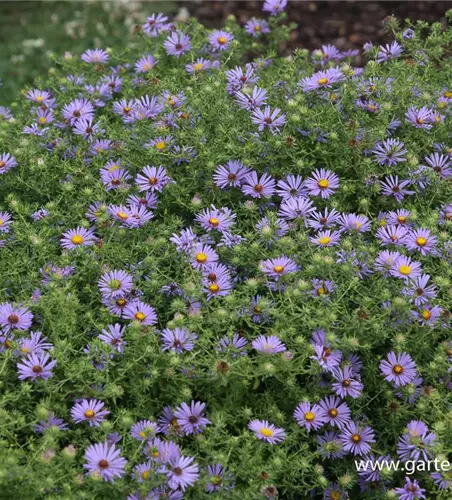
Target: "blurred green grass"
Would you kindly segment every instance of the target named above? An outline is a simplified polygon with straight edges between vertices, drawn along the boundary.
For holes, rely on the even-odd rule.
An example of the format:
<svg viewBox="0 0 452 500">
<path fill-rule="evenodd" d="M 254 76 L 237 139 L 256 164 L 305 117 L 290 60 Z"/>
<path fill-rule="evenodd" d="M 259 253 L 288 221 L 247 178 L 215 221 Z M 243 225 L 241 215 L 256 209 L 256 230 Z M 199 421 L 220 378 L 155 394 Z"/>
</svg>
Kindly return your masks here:
<svg viewBox="0 0 452 500">
<path fill-rule="evenodd" d="M 66 51 L 78 53 L 88 48 L 96 46 L 115 46 L 127 44 L 130 39 L 133 26 L 142 23 L 152 12 L 177 12 L 177 2 L 167 1 L 144 2 L 114 1 L 105 2 L 83 1 L 12 1 L 0 2 L 0 79 L 3 84 L 0 88 L 0 105 L 6 105 L 16 99 L 19 91 L 26 85 L 31 85 L 37 76 L 46 76 L 50 64 L 48 55 L 52 52 L 61 55 Z"/>
</svg>

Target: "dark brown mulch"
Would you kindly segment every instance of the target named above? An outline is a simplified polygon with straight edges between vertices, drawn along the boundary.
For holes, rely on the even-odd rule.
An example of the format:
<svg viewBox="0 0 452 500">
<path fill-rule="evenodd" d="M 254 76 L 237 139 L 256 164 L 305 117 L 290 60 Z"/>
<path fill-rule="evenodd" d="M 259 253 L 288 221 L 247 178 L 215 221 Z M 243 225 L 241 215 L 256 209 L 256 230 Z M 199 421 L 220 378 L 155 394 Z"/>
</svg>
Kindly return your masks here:
<svg viewBox="0 0 452 500">
<path fill-rule="evenodd" d="M 401 21 L 407 18 L 413 20 L 444 21 L 444 15 L 447 10 L 452 9 L 452 1 L 396 1 L 325 1 L 321 2 L 299 1 L 289 1 L 287 11 L 289 20 L 299 24 L 298 30 L 291 35 L 290 47 L 303 47 L 311 50 L 319 47 L 323 44 L 336 44 L 340 49 L 361 48 L 366 41 L 371 41 L 375 44 L 388 43 L 389 37 L 385 33 L 382 24 L 383 19 L 392 14 Z M 179 6 L 184 5 L 191 15 L 195 16 L 204 24 L 209 27 L 220 27 L 228 15 L 234 14 L 240 23 L 244 23 L 252 17 L 262 17 L 267 15 L 262 12 L 262 1 L 202 1 L 180 2 Z"/>
</svg>

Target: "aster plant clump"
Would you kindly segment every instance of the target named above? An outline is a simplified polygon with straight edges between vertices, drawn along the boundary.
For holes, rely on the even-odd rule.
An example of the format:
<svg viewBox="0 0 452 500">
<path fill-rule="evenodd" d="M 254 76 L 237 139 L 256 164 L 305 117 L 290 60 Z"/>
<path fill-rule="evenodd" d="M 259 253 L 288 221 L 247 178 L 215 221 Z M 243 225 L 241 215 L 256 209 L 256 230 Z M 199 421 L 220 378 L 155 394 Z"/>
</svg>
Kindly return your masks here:
<svg viewBox="0 0 452 500">
<path fill-rule="evenodd" d="M 278 55 L 278 48 L 293 27 L 285 25 L 285 0 L 264 2 L 262 19 L 253 18 L 243 27 L 230 18 L 222 30 L 208 30 L 193 20 L 179 25 L 157 13 L 135 30 L 139 49 L 90 47 L 83 53 L 56 58 L 48 79 L 26 89 L 10 108 L 1 108 L 0 141 L 0 403 L 0 486 L 5 498 L 42 499 L 260 499 L 382 499 L 451 498 L 452 472 L 425 467 L 429 461 L 451 459 L 452 300 L 452 175 L 450 27 L 420 23 L 401 29 L 393 18 L 386 23 L 395 40 L 384 47 L 363 46 L 364 66 L 354 66 L 355 52 L 342 52 L 330 44 L 312 52 L 297 49 L 290 57 Z M 399 460 L 400 468 L 358 469 L 359 459 L 381 464 Z M 420 466 L 412 475 L 402 469 L 411 460 Z"/>
</svg>

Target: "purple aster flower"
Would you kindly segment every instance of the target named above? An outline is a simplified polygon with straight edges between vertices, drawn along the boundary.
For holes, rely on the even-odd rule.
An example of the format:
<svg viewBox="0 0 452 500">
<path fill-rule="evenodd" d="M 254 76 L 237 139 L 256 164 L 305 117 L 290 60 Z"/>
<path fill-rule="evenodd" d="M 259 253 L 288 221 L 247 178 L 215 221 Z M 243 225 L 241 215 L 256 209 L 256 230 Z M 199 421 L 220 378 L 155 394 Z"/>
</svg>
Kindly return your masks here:
<svg viewBox="0 0 452 500">
<path fill-rule="evenodd" d="M 342 352 L 340 351 L 331 349 L 329 345 L 321 345 L 317 343 L 313 343 L 314 350 L 316 354 L 310 358 L 314 360 L 327 372 L 332 372 L 339 367 L 339 364 L 342 358 Z"/>
<path fill-rule="evenodd" d="M 389 213 L 387 219 L 387 224 L 396 224 L 404 226 L 410 226 L 411 224 L 410 218 L 412 213 L 408 210 L 404 209 L 399 209 L 398 211 L 392 212 Z"/>
<path fill-rule="evenodd" d="M 68 121 L 72 126 L 78 119 L 92 120 L 94 117 L 94 106 L 86 99 L 82 98 L 80 99 L 75 99 L 67 105 L 63 107 L 62 112 L 64 119 Z"/>
<path fill-rule="evenodd" d="M 307 190 L 310 196 L 320 196 L 325 199 L 329 198 L 339 186 L 339 177 L 334 173 L 329 170 L 322 169 L 318 169 L 305 181 L 304 185 Z"/>
<path fill-rule="evenodd" d="M 191 228 L 181 230 L 180 236 L 174 233 L 170 239 L 171 242 L 175 244 L 179 252 L 191 252 L 195 246 L 199 242 L 198 238 Z M 202 262 L 202 256 L 201 259 Z"/>
<path fill-rule="evenodd" d="M 373 430 L 368 426 L 364 426 L 350 421 L 342 430 L 341 428 L 340 438 L 343 444 L 344 451 L 349 452 L 355 455 L 367 455 L 371 448 L 370 443 L 375 443 L 375 435 Z"/>
<path fill-rule="evenodd" d="M 10 230 L 11 223 L 13 222 L 12 219 L 11 215 L 7 212 L 1 212 L 0 210 L 0 233 L 8 233 Z"/>
<path fill-rule="evenodd" d="M 398 176 L 394 175 L 390 175 L 385 178 L 385 180 L 381 182 L 382 190 L 382 194 L 386 196 L 394 196 L 399 203 L 403 200 L 404 196 L 409 195 L 413 195 L 415 192 L 405 188 L 410 185 L 410 180 L 399 181 Z"/>
<path fill-rule="evenodd" d="M 31 352 L 27 357 L 17 364 L 19 379 L 22 380 L 29 378 L 33 381 L 39 378 L 46 380 L 53 377 L 52 369 L 56 365 L 57 361 L 56 360 L 50 361 L 50 357 L 48 353 L 35 354 Z"/>
<path fill-rule="evenodd" d="M 149 119 L 156 119 L 159 113 L 163 111 L 165 105 L 158 97 L 154 96 L 150 97 L 146 95 L 140 98 L 135 100 L 132 107 L 131 111 L 127 114 L 123 114 L 123 121 L 126 123 L 132 123 L 137 121 L 141 121 Z"/>
<path fill-rule="evenodd" d="M 13 156 L 9 153 L 3 153 L 1 154 L 0 155 L 0 175 L 5 173 L 9 171 L 12 168 L 17 166 L 18 164 L 15 157 Z"/>
<path fill-rule="evenodd" d="M 50 213 L 49 211 L 43 208 L 42 208 L 31 214 L 31 216 L 34 221 L 38 221 L 43 219 L 47 217 Z"/>
<path fill-rule="evenodd" d="M 418 307 L 429 302 L 430 299 L 434 299 L 437 295 L 437 291 L 435 285 L 427 285 L 430 279 L 430 275 L 426 274 L 422 275 L 409 281 L 408 286 L 403 289 L 402 292 L 404 295 L 409 297 L 411 302 L 414 302 L 415 306 Z"/>
<path fill-rule="evenodd" d="M 203 210 L 201 213 L 196 215 L 195 220 L 200 223 L 205 230 L 209 232 L 213 230 L 217 230 L 222 233 L 227 232 L 234 223 L 235 216 L 229 208 L 223 208 L 218 209 L 213 205 L 211 205 L 211 208 Z"/>
<path fill-rule="evenodd" d="M 416 421 L 412 420 L 407 426 L 407 431 L 402 435 L 397 444 L 397 453 L 401 460 L 405 462 L 409 460 L 418 461 L 427 461 L 432 458 L 432 448 L 436 443 L 437 436 L 433 433 L 429 432 L 427 425 L 421 421 Z"/>
<path fill-rule="evenodd" d="M 255 38 L 259 37 L 270 32 L 270 29 L 267 21 L 259 19 L 252 17 L 245 25 L 245 31 L 249 34 Z"/>
<path fill-rule="evenodd" d="M 26 338 L 24 337 L 17 340 L 18 346 L 18 354 L 24 356 L 32 353 L 38 355 L 42 354 L 46 351 L 50 350 L 54 347 L 51 343 L 47 342 L 47 337 L 42 337 L 42 332 L 38 331 L 35 332 L 31 331 L 30 334 L 30 338 Z"/>
<path fill-rule="evenodd" d="M 338 433 L 334 431 L 328 431 L 323 434 L 317 437 L 317 441 L 319 446 L 319 452 L 323 458 L 342 458 L 345 454 L 343 451 L 343 445 Z"/>
<path fill-rule="evenodd" d="M 419 251 L 423 255 L 436 254 L 436 247 L 437 237 L 432 235 L 431 234 L 430 230 L 421 228 L 412 231 L 409 233 L 404 244 L 407 249 L 411 251 Z"/>
<path fill-rule="evenodd" d="M 404 487 L 400 488 L 396 488 L 394 491 L 396 495 L 398 495 L 399 500 L 407 500 L 424 499 L 426 498 L 424 494 L 425 490 L 419 486 L 418 480 L 413 479 L 412 481 L 409 477 L 405 477 L 405 483 Z"/>
<path fill-rule="evenodd" d="M 172 145 L 174 139 L 172 135 L 169 135 L 165 137 L 157 137 L 144 145 L 144 147 L 151 149 L 152 148 L 159 152 L 164 152 L 169 148 L 167 147 Z"/>
<path fill-rule="evenodd" d="M 297 85 L 302 88 L 304 92 L 309 92 L 320 89 L 331 88 L 335 84 L 339 83 L 345 80 L 345 77 L 341 70 L 337 67 L 335 68 L 330 68 L 324 71 L 319 71 L 315 73 L 310 77 L 306 77 L 301 80 Z"/>
<path fill-rule="evenodd" d="M 45 420 L 43 419 L 40 420 L 39 423 L 34 425 L 34 431 L 41 434 L 44 434 L 45 430 L 49 429 L 56 428 L 63 431 L 68 430 L 68 426 L 63 419 L 56 417 L 53 412 L 48 412 L 47 418 Z"/>
<path fill-rule="evenodd" d="M 26 97 L 27 99 L 36 103 L 41 104 L 39 105 L 45 104 L 52 100 L 52 96 L 50 92 L 43 90 L 34 89 L 27 92 Z"/>
<path fill-rule="evenodd" d="M 219 277 L 215 280 L 205 279 L 203 281 L 204 290 L 207 294 L 207 299 L 210 300 L 215 297 L 219 297 L 228 295 L 232 289 L 232 285 L 231 281 L 228 277 L 222 276 L 224 277 Z"/>
<path fill-rule="evenodd" d="M 156 208 L 158 202 L 158 198 L 156 193 L 147 191 L 138 196 L 139 195 L 130 195 L 127 199 L 127 203 L 130 207 L 130 205 L 137 205 L 142 206 L 148 209 L 152 209 Z"/>
<path fill-rule="evenodd" d="M 391 43 L 384 46 L 379 46 L 379 52 L 377 58 L 377 62 L 382 62 L 400 57 L 403 52 L 403 48 L 396 40 Z"/>
<path fill-rule="evenodd" d="M 243 337 L 236 333 L 231 338 L 226 335 L 221 338 L 219 343 L 218 352 L 232 352 L 234 359 L 238 355 L 243 356 L 247 354 L 244 350 L 247 344 L 247 340 Z"/>
<path fill-rule="evenodd" d="M 322 45 L 322 49 L 317 49 L 312 52 L 312 59 L 314 63 L 319 63 L 323 65 L 330 61 L 336 60 L 340 60 L 342 57 L 340 52 L 336 46 L 332 45 Z"/>
<path fill-rule="evenodd" d="M 117 352 L 122 353 L 124 352 L 124 346 L 126 343 L 123 338 L 125 332 L 125 328 L 120 325 L 119 323 L 108 325 L 107 329 L 103 329 L 101 334 L 97 337 L 106 344 L 112 346 Z"/>
<path fill-rule="evenodd" d="M 81 59 L 85 62 L 90 63 L 102 64 L 107 63 L 109 59 L 109 55 L 105 50 L 101 49 L 88 49 L 81 55 Z"/>
<path fill-rule="evenodd" d="M 242 67 L 237 67 L 233 69 L 225 71 L 225 74 L 228 81 L 227 89 L 229 94 L 234 94 L 241 89 L 246 85 L 248 86 L 256 83 L 259 79 L 259 77 L 255 75 L 255 65 L 247 64 L 244 72 Z"/>
<path fill-rule="evenodd" d="M 328 247 L 338 245 L 341 237 L 341 232 L 336 231 L 325 230 L 327 231 L 319 231 L 315 237 L 310 237 L 310 241 L 316 245 L 322 247 Z"/>
<path fill-rule="evenodd" d="M 342 488 L 336 483 L 333 483 L 325 490 L 323 498 L 324 500 L 328 500 L 332 499 L 337 500 L 347 500 L 349 497 L 348 492 Z"/>
<path fill-rule="evenodd" d="M 331 209 L 325 208 L 323 212 L 319 211 L 313 211 L 309 213 L 309 217 L 306 221 L 307 226 L 312 228 L 317 231 L 318 231 L 335 226 L 338 222 L 341 214 L 333 208 Z"/>
<path fill-rule="evenodd" d="M 287 0 L 265 0 L 262 11 L 263 10 L 264 12 L 268 12 L 273 16 L 275 16 L 284 11 L 287 5 Z"/>
<path fill-rule="evenodd" d="M 158 420 L 159 427 L 159 431 L 166 435 L 170 435 L 183 436 L 183 430 L 177 421 L 173 411 L 170 406 L 166 406 L 163 410 L 162 415 Z"/>
<path fill-rule="evenodd" d="M 208 40 L 210 44 L 214 51 L 223 51 L 228 49 L 234 37 L 231 33 L 221 30 L 216 30 L 209 35 Z"/>
<path fill-rule="evenodd" d="M 275 179 L 266 173 L 265 173 L 259 178 L 257 173 L 253 171 L 246 175 L 243 182 L 242 188 L 242 192 L 247 195 L 251 196 L 254 198 L 263 198 L 261 197 L 269 198 L 274 194 L 275 190 L 276 183 Z"/>
<path fill-rule="evenodd" d="M 88 463 L 83 465 L 90 475 L 100 475 L 104 480 L 113 482 L 116 477 L 120 478 L 125 472 L 124 468 L 127 463 L 126 459 L 120 456 L 121 449 L 117 449 L 114 444 L 110 447 L 107 442 L 90 445 L 85 452 L 85 459 Z"/>
<path fill-rule="evenodd" d="M 152 167 L 148 165 L 143 169 L 142 174 L 138 174 L 136 181 L 140 191 L 148 191 L 148 190 L 161 192 L 166 185 L 171 182 L 171 180 L 167 173 L 166 169 L 162 166 L 156 167 Z"/>
<path fill-rule="evenodd" d="M 402 255 L 393 263 L 390 270 L 390 274 L 395 277 L 407 280 L 408 279 L 413 279 L 419 277 L 422 273 L 421 263 L 411 261 L 411 258 Z"/>
<path fill-rule="evenodd" d="M 131 177 L 126 169 L 120 167 L 114 168 L 110 168 L 106 167 L 100 170 L 100 175 L 103 183 L 106 188 L 108 192 L 114 189 L 124 189 L 130 185 L 126 182 L 131 179 Z"/>
<path fill-rule="evenodd" d="M 185 491 L 189 486 L 193 486 L 199 477 L 198 466 L 194 461 L 194 457 L 184 457 L 182 456 L 175 459 L 170 459 L 166 465 L 166 470 L 162 471 L 167 477 L 168 486 L 173 490 L 179 489 Z"/>
<path fill-rule="evenodd" d="M 206 59 L 202 58 L 197 58 L 195 62 L 187 64 L 185 67 L 187 72 L 190 74 L 195 74 L 204 71 L 212 69 L 213 65 L 212 62 Z"/>
<path fill-rule="evenodd" d="M 3 120 L 8 121 L 12 119 L 13 118 L 13 114 L 12 114 L 10 109 L 4 106 L 0 106 L 0 121 Z"/>
<path fill-rule="evenodd" d="M 450 471 L 442 471 L 438 472 L 430 473 L 430 477 L 434 480 L 435 485 L 441 490 L 448 490 L 452 489 L 452 478 L 450 474 Z"/>
<path fill-rule="evenodd" d="M 312 282 L 313 289 L 311 293 L 315 297 L 324 297 L 328 296 L 334 292 L 335 288 L 333 282 L 329 280 L 325 280 L 313 279 Z"/>
<path fill-rule="evenodd" d="M 94 135 L 100 132 L 99 126 L 96 122 L 95 124 L 92 119 L 87 120 L 82 118 L 74 122 L 73 129 L 73 133 L 77 135 L 83 136 L 84 139 L 90 141 L 94 139 Z"/>
<path fill-rule="evenodd" d="M 268 276 L 274 279 L 278 280 L 284 275 L 295 272 L 299 270 L 299 268 L 295 262 L 291 259 L 284 255 L 280 257 L 272 259 L 268 259 L 260 262 L 259 267 L 262 272 Z"/>
<path fill-rule="evenodd" d="M 136 465 L 133 470 L 133 478 L 139 482 L 140 483 L 142 483 L 148 479 L 153 465 L 151 461 L 147 461 L 147 462 L 140 464 Z M 130 500 L 130 497 L 128 497 L 128 500 Z"/>
<path fill-rule="evenodd" d="M 412 316 L 418 319 L 420 323 L 424 326 L 434 327 L 436 322 L 440 317 L 443 311 L 442 306 L 432 306 L 428 304 L 425 304 L 420 311 L 412 311 Z"/>
<path fill-rule="evenodd" d="M 380 364 L 380 370 L 384 376 L 385 380 L 393 383 L 397 387 L 406 385 L 412 382 L 415 378 L 417 374 L 416 369 L 416 365 L 409 354 L 405 353 L 395 354 L 394 352 L 390 352 L 387 357 L 387 360 L 383 360 Z"/>
<path fill-rule="evenodd" d="M 123 118 L 128 116 L 130 117 L 132 113 L 134 105 L 135 105 L 134 101 L 127 101 L 125 98 L 121 100 L 113 103 L 113 112 L 123 117 Z"/>
<path fill-rule="evenodd" d="M 161 333 L 161 339 L 164 345 L 163 350 L 170 350 L 179 354 L 183 353 L 185 351 L 189 351 L 193 350 L 195 341 L 197 339 L 197 335 L 183 328 L 176 328 L 173 330 L 166 328 Z"/>
<path fill-rule="evenodd" d="M 87 400 L 83 398 L 83 400 L 75 404 L 72 408 L 70 412 L 71 416 L 75 423 L 79 423 L 87 421 L 90 427 L 99 427 L 101 422 L 105 421 L 105 416 L 109 414 L 110 412 L 104 409 L 104 402 L 94 399 Z"/>
<path fill-rule="evenodd" d="M 159 428 L 158 424 L 152 421 L 148 420 L 140 420 L 140 421 L 132 425 L 131 430 L 131 436 L 136 439 L 140 441 L 146 441 L 154 437 L 159 432 Z"/>
<path fill-rule="evenodd" d="M 279 133 L 281 128 L 286 122 L 286 115 L 281 113 L 280 109 L 275 107 L 272 112 L 270 106 L 265 106 L 263 110 L 257 108 L 252 111 L 252 123 L 258 126 L 258 131 L 263 131 L 267 129 L 273 134 Z"/>
<path fill-rule="evenodd" d="M 172 32 L 170 36 L 166 40 L 163 45 L 164 45 L 165 50 L 168 55 L 176 56 L 178 58 L 182 55 L 192 49 L 191 48 L 190 37 L 180 32 Z"/>
<path fill-rule="evenodd" d="M 184 402 L 174 411 L 174 415 L 176 418 L 178 423 L 184 431 L 185 435 L 196 434 L 203 432 L 206 426 L 212 423 L 204 415 L 205 403 L 195 401 L 191 401 L 190 405 Z"/>
<path fill-rule="evenodd" d="M 261 242 L 268 246 L 270 246 L 275 243 L 288 232 L 290 228 L 288 223 L 283 220 L 277 218 L 273 219 L 267 217 L 263 217 L 256 225 L 256 230 L 260 233 L 259 238 Z"/>
<path fill-rule="evenodd" d="M 234 160 L 230 160 L 224 165 L 219 165 L 216 170 L 213 176 L 213 179 L 216 185 L 221 188 L 232 187 L 240 187 L 245 179 L 245 178 L 250 172 L 248 168 L 243 165 L 240 161 Z"/>
<path fill-rule="evenodd" d="M 7 332 L 14 329 L 21 330 L 28 330 L 32 323 L 33 315 L 27 307 L 19 306 L 14 306 L 8 303 L 3 303 L 5 304 L 0 304 L 0 326 Z"/>
<path fill-rule="evenodd" d="M 168 17 L 161 13 L 153 14 L 147 18 L 145 23 L 142 26 L 144 32 L 148 35 L 152 37 L 156 37 L 159 33 L 165 26 L 168 20 Z"/>
<path fill-rule="evenodd" d="M 353 371 L 349 365 L 345 365 L 343 370 L 339 369 L 334 369 L 332 373 L 335 380 L 332 384 L 332 388 L 337 395 L 343 398 L 349 396 L 353 398 L 357 398 L 361 393 L 363 386 L 358 377 Z"/>
<path fill-rule="evenodd" d="M 435 121 L 434 115 L 434 111 L 424 106 L 420 108 L 410 107 L 405 115 L 406 120 L 412 125 L 417 128 L 429 130 L 432 128 L 432 125 Z"/>
<path fill-rule="evenodd" d="M 294 417 L 300 427 L 304 427 L 309 431 L 313 430 L 317 430 L 325 424 L 327 420 L 324 410 L 318 405 L 314 403 L 311 408 L 311 403 L 307 402 L 301 402 L 296 408 L 294 412 Z"/>
<path fill-rule="evenodd" d="M 272 355 L 286 351 L 286 347 L 282 341 L 276 336 L 272 335 L 268 336 L 261 335 L 252 342 L 252 347 L 260 353 Z"/>
<path fill-rule="evenodd" d="M 128 319 L 139 322 L 142 325 L 153 325 L 157 323 L 157 316 L 153 307 L 139 300 L 127 304 L 123 312 L 123 318 Z"/>
<path fill-rule="evenodd" d="M 407 242 L 408 235 L 408 231 L 405 227 L 397 225 L 386 225 L 378 229 L 376 233 L 376 238 L 380 241 L 381 245 L 385 246 L 389 245 L 402 246 Z"/>
<path fill-rule="evenodd" d="M 214 250 L 208 245 L 198 244 L 193 248 L 192 253 L 192 258 L 191 263 L 194 268 L 199 270 L 206 269 L 208 265 L 218 261 L 218 256 Z"/>
<path fill-rule="evenodd" d="M 285 201 L 289 199 L 296 199 L 305 195 L 307 190 L 304 188 L 303 181 L 302 177 L 298 175 L 297 176 L 290 174 L 285 179 L 278 181 L 276 191 L 278 196 L 279 196 Z"/>
<path fill-rule="evenodd" d="M 76 227 L 78 228 L 69 230 L 62 235 L 61 242 L 61 246 L 65 249 L 71 250 L 81 246 L 91 246 L 95 244 L 97 240 L 96 236 L 94 234 L 95 229 L 87 229 L 80 227 Z"/>
<path fill-rule="evenodd" d="M 149 54 L 144 54 L 135 64 L 135 71 L 138 73 L 147 73 L 154 68 L 158 61 L 151 55 Z"/>
<path fill-rule="evenodd" d="M 406 161 L 405 154 L 406 156 L 407 151 L 404 147 L 404 143 L 396 139 L 390 138 L 376 144 L 374 150 L 372 151 L 378 164 L 388 166 L 390 167 L 402 162 Z"/>
<path fill-rule="evenodd" d="M 349 422 L 350 418 L 350 410 L 346 403 L 341 401 L 338 397 L 334 396 L 329 396 L 320 401 L 319 406 L 323 411 L 325 415 L 325 422 L 329 423 L 332 426 L 336 426 L 341 429 Z"/>
<path fill-rule="evenodd" d="M 251 431 L 253 431 L 258 439 L 265 441 L 273 445 L 281 442 L 285 439 L 286 435 L 283 429 L 278 428 L 271 424 L 265 420 L 253 420 L 249 422 L 248 427 Z"/>
<path fill-rule="evenodd" d="M 254 110 L 266 104 L 267 96 L 267 91 L 256 86 L 253 89 L 251 93 L 247 92 L 236 92 L 235 97 L 237 103 L 240 108 L 250 111 Z"/>
<path fill-rule="evenodd" d="M 450 155 L 444 155 L 436 152 L 429 155 L 430 156 L 425 156 L 425 160 L 429 167 L 435 171 L 441 178 L 446 179 L 450 178 L 452 175 L 452 163 Z"/>
<path fill-rule="evenodd" d="M 98 285 L 100 291 L 104 296 L 108 296 L 114 298 L 127 294 L 132 291 L 133 286 L 133 282 L 132 278 L 129 274 L 124 271 L 120 270 L 116 270 L 103 274 L 99 280 Z"/>
<path fill-rule="evenodd" d="M 354 233 L 358 232 L 360 233 L 369 231 L 371 229 L 371 225 L 368 217 L 362 215 L 350 214 L 342 214 L 338 220 L 338 224 L 343 232 Z"/>
<path fill-rule="evenodd" d="M 218 492 L 223 491 L 228 491 L 232 489 L 235 485 L 234 476 L 228 472 L 221 464 L 214 464 L 207 467 L 208 482 L 206 486 L 206 491 L 210 493 Z"/>
<path fill-rule="evenodd" d="M 287 220 L 293 220 L 301 218 L 305 218 L 316 211 L 312 201 L 306 198 L 286 198 L 281 204 L 280 209 L 278 213 L 279 216 Z"/>
</svg>

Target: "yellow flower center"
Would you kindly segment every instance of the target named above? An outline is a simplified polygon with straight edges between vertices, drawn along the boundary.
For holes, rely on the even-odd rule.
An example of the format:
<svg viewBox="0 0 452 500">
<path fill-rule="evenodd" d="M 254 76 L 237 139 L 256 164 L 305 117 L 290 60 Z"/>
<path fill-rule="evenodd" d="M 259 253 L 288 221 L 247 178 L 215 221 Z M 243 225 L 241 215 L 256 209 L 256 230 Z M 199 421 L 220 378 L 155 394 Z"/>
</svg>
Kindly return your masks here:
<svg viewBox="0 0 452 500">
<path fill-rule="evenodd" d="M 427 310 L 424 310 L 422 313 L 422 317 L 426 320 L 430 319 L 431 317 L 431 312 Z"/>
<path fill-rule="evenodd" d="M 193 69 L 196 71 L 199 71 L 203 69 L 204 65 L 203 63 L 197 63 L 193 65 Z"/>
<path fill-rule="evenodd" d="M 312 412 L 309 412 L 305 413 L 304 417 L 307 422 L 312 422 L 315 418 L 315 414 Z"/>
<path fill-rule="evenodd" d="M 273 267 L 274 272 L 275 272 L 279 274 L 283 272 L 284 270 L 284 266 L 280 265 L 277 265 Z"/>
<path fill-rule="evenodd" d="M 4 220 L 2 219 L 0 219 L 0 226 L 3 226 L 4 222 Z"/>
<path fill-rule="evenodd" d="M 406 223 L 407 219 L 405 216 L 397 216 L 397 218 L 398 222 L 402 224 Z"/>
<path fill-rule="evenodd" d="M 161 151 L 165 149 L 166 146 L 165 142 L 161 141 L 160 141 L 158 142 L 157 142 L 155 146 L 157 150 Z"/>
<path fill-rule="evenodd" d="M 416 244 L 421 247 L 425 246 L 427 243 L 427 239 L 423 237 L 418 237 L 416 240 Z"/>
<path fill-rule="evenodd" d="M 446 90 L 443 95 L 444 97 L 448 98 L 452 98 L 452 91 L 450 90 Z"/>
<path fill-rule="evenodd" d="M 324 287 L 320 287 L 317 291 L 317 293 L 319 296 L 327 294 L 327 290 Z"/>
<path fill-rule="evenodd" d="M 21 350 L 22 353 L 26 354 L 30 352 L 30 349 L 26 347 L 22 347 Z"/>
<path fill-rule="evenodd" d="M 115 164 L 109 167 L 109 172 L 113 172 L 119 170 L 120 168 L 120 166 Z"/>
<path fill-rule="evenodd" d="M 118 212 L 117 215 L 120 219 L 125 220 L 127 220 L 129 216 L 127 216 L 129 215 L 123 212 Z"/>
<path fill-rule="evenodd" d="M 326 179 L 320 179 L 318 182 L 318 187 L 322 189 L 324 189 L 328 187 L 329 185 L 329 181 Z"/>
<path fill-rule="evenodd" d="M 147 479 L 149 475 L 149 471 L 143 471 L 141 475 L 142 479 L 146 480 Z"/>
<path fill-rule="evenodd" d="M 263 427 L 261 430 L 261 434 L 266 437 L 270 437 L 273 436 L 274 433 L 272 429 Z"/>
<path fill-rule="evenodd" d="M 71 242 L 75 245 L 81 245 L 84 241 L 84 240 L 83 236 L 79 235 L 74 235 L 73 237 L 72 235 Z"/>
<path fill-rule="evenodd" d="M 259 32 L 261 31 L 261 26 L 259 25 L 255 25 L 254 30 L 254 31 Z"/>
<path fill-rule="evenodd" d="M 35 97 L 35 100 L 38 102 L 43 102 L 45 98 L 43 97 L 45 96 L 39 95 Z"/>
<path fill-rule="evenodd" d="M 127 106 L 123 108 L 123 112 L 125 113 L 129 113 L 131 110 L 131 108 Z"/>
<path fill-rule="evenodd" d="M 341 496 L 341 493 L 337 491 L 332 491 L 330 494 L 330 499 L 333 500 L 340 500 Z"/>
<path fill-rule="evenodd" d="M 213 218 L 210 218 L 208 222 L 213 226 L 215 227 L 219 225 L 220 222 L 218 218 L 211 217 Z"/>
<path fill-rule="evenodd" d="M 401 274 L 406 276 L 410 274 L 411 272 L 411 267 L 407 265 L 403 265 L 399 267 L 399 271 Z"/>
<path fill-rule="evenodd" d="M 393 373 L 397 374 L 398 375 L 402 373 L 403 373 L 404 370 L 402 366 L 398 364 L 395 364 L 393 368 Z"/>
<path fill-rule="evenodd" d="M 0 168 L 4 168 L 6 166 L 6 162 L 0 160 Z"/>
<path fill-rule="evenodd" d="M 89 419 L 93 418 L 95 416 L 95 412 L 93 410 L 89 409 L 84 412 L 84 416 Z"/>
<path fill-rule="evenodd" d="M 361 436 L 358 434 L 353 434 L 351 438 L 354 443 L 359 443 L 361 440 Z"/>
<path fill-rule="evenodd" d="M 47 118 L 43 116 L 39 118 L 39 123 L 43 124 L 47 123 Z"/>
<path fill-rule="evenodd" d="M 327 84 L 329 80 L 328 79 L 324 77 L 324 78 L 319 79 L 318 82 L 319 85 L 325 85 Z"/>
<path fill-rule="evenodd" d="M 148 71 L 152 69 L 153 67 L 153 65 L 149 63 L 147 63 L 143 65 L 143 69 L 144 71 Z"/>
<path fill-rule="evenodd" d="M 213 293 L 217 293 L 220 289 L 219 285 L 214 283 L 209 285 L 208 290 Z"/>
<path fill-rule="evenodd" d="M 138 312 L 135 314 L 135 318 L 139 321 L 143 321 L 146 317 L 144 313 L 142 312 Z"/>
<path fill-rule="evenodd" d="M 207 260 L 207 256 L 204 252 L 201 252 L 197 253 L 195 258 L 198 263 L 205 263 Z"/>
<path fill-rule="evenodd" d="M 145 438 L 146 437 L 146 433 L 145 431 L 141 431 L 140 433 L 139 431 L 139 435 L 141 438 Z"/>
<path fill-rule="evenodd" d="M 319 238 L 319 240 L 318 240 L 321 245 L 326 245 L 331 242 L 331 238 L 329 236 L 326 236 Z"/>
<path fill-rule="evenodd" d="M 227 41 L 226 37 L 222 36 L 220 37 L 219 37 L 217 41 L 222 45 L 226 44 L 227 42 Z"/>
<path fill-rule="evenodd" d="M 149 180 L 148 178 L 149 184 L 154 185 L 156 185 L 158 183 L 158 179 L 154 177 L 150 177 Z"/>
<path fill-rule="evenodd" d="M 334 418 L 335 417 L 339 414 L 338 413 L 336 409 L 334 408 L 333 408 L 329 410 L 328 413 L 329 416 Z"/>
</svg>

